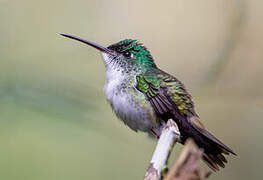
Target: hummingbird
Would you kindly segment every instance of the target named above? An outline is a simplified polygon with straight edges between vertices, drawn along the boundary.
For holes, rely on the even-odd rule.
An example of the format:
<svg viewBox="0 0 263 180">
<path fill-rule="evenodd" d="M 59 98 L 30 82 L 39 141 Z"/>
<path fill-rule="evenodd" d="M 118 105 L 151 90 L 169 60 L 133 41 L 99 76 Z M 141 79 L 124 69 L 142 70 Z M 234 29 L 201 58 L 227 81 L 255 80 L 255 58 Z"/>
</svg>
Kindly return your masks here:
<svg viewBox="0 0 263 180">
<path fill-rule="evenodd" d="M 107 100 L 118 118 L 122 120 L 129 128 L 135 131 L 142 131 L 154 135 L 159 138 L 161 131 L 168 119 L 173 119 L 178 126 L 180 133 L 180 141 L 183 145 L 188 138 L 192 138 L 195 142 L 204 152 L 202 158 L 207 165 L 214 171 L 218 171 L 220 166 L 225 168 L 226 158 L 223 156 L 231 154 L 236 155 L 233 151 L 208 131 L 201 122 L 199 117 L 194 108 L 194 104 L 192 97 L 186 89 L 183 83 L 173 76 L 158 68 L 149 50 L 141 43 L 136 40 L 126 39 L 108 46 L 107 48 L 93 42 L 83 39 L 79 37 L 67 34 L 61 34 L 62 36 L 82 42 L 100 51 L 106 70 L 106 79 L 104 88 L 104 92 Z"/>
</svg>

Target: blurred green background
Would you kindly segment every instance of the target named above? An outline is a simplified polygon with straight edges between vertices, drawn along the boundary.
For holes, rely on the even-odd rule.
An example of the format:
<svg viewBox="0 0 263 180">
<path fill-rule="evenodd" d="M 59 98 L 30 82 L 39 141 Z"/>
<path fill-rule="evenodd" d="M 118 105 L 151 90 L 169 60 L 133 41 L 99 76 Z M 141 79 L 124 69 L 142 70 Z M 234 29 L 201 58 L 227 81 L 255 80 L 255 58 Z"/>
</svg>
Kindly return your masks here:
<svg viewBox="0 0 263 180">
<path fill-rule="evenodd" d="M 99 52 L 80 43 L 61 37 L 58 33 L 67 33 L 77 35 L 105 46 L 126 38 L 139 39 L 148 47 L 160 68 L 174 75 L 183 81 L 193 96 L 196 104 L 196 109 L 207 128 L 238 153 L 237 157 L 229 157 L 229 164 L 225 169 L 212 175 L 210 179 L 262 179 L 262 154 L 263 81 L 263 26 L 262 22 L 263 10 L 263 1 L 251 0 L 169 0 L 165 1 L 89 0 L 82 1 L 58 0 L 35 1 L 31 0 L 0 0 L 1 39 L 0 47 L 0 179 L 9 180 L 52 180 L 99 179 L 142 179 L 147 168 L 156 142 L 148 138 L 146 134 L 133 132 L 115 117 L 105 99 L 103 92 L 105 70 Z M 172 154 L 171 163 L 175 159 L 182 146 L 178 144 Z"/>
</svg>

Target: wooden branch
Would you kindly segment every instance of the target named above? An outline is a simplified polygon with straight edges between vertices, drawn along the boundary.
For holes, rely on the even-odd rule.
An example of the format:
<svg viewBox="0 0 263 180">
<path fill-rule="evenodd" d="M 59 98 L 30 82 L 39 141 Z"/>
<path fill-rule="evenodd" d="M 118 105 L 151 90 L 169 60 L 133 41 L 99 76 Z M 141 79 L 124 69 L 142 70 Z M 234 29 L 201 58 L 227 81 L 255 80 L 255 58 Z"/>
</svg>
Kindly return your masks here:
<svg viewBox="0 0 263 180">
<path fill-rule="evenodd" d="M 167 123 L 163 129 L 155 150 L 149 167 L 144 178 L 144 180 L 160 180 L 161 178 L 161 172 L 166 168 L 166 164 L 169 157 L 171 151 L 175 143 L 179 140 L 180 134 L 176 123 L 171 119 L 169 119 Z"/>
<path fill-rule="evenodd" d="M 195 144 L 192 139 L 188 139 L 185 144 L 185 146 L 181 152 L 177 160 L 167 174 L 164 180 L 202 180 L 208 177 L 212 173 L 207 171 L 202 170 L 200 166 L 200 161 L 202 157 L 202 152 Z M 162 173 L 166 168 L 168 159 L 171 151 L 175 143 L 178 142 L 180 135 L 177 125 L 172 119 L 169 119 L 166 125 L 163 129 L 155 150 L 152 157 L 149 167 L 145 175 L 144 180 L 160 180 L 162 177 Z"/>
<path fill-rule="evenodd" d="M 211 173 L 211 171 L 206 171 L 201 169 L 200 164 L 203 152 L 199 149 L 193 141 L 192 139 L 188 139 L 176 162 L 174 164 L 168 173 L 164 180 L 202 180 L 208 178 Z"/>
</svg>

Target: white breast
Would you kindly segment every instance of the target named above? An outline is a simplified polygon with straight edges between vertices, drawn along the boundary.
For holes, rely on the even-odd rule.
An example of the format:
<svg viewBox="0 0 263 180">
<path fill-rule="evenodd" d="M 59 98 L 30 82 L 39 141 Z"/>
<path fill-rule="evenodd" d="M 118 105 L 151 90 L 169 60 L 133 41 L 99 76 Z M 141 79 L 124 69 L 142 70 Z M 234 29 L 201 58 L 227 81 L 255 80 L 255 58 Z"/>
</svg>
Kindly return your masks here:
<svg viewBox="0 0 263 180">
<path fill-rule="evenodd" d="M 127 125 L 132 129 L 136 131 L 138 130 L 143 131 L 148 131 L 152 128 L 153 124 L 154 123 L 150 120 L 153 118 L 153 111 L 150 105 L 150 104 L 142 106 L 139 104 L 142 102 L 137 102 L 138 99 L 144 99 L 146 102 L 144 95 L 136 90 L 133 86 L 126 88 L 126 90 L 124 93 L 120 88 L 120 87 L 125 77 L 121 72 L 115 71 L 109 71 L 109 69 L 106 73 L 107 78 L 104 90 L 106 97 L 111 106 L 118 118 L 119 118 Z M 136 82 L 134 78 L 134 83 Z"/>
<path fill-rule="evenodd" d="M 134 74 L 134 78 L 129 74 L 123 73 L 121 69 L 117 69 L 111 66 L 110 61 L 106 53 L 102 53 L 102 57 L 103 57 L 106 68 L 106 82 L 104 87 L 104 91 L 107 99 L 116 115 L 127 125 L 132 129 L 136 131 L 138 130 L 143 131 L 150 131 L 153 125 L 153 121 L 157 121 L 153 118 L 156 117 L 150 103 L 146 101 L 144 94 L 143 94 L 135 89 L 136 81 Z M 127 79 L 129 79 L 129 82 L 126 88 L 122 88 L 122 85 L 125 81 L 127 84 Z"/>
</svg>

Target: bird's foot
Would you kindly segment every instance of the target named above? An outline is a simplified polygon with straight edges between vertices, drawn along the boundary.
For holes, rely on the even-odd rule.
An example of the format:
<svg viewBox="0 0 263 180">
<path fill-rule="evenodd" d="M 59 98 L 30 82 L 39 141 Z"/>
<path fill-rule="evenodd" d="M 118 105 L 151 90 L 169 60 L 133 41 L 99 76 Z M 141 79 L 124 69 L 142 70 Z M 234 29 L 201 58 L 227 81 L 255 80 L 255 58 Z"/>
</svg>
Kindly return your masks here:
<svg viewBox="0 0 263 180">
<path fill-rule="evenodd" d="M 157 129 L 152 128 L 151 131 L 159 140 L 161 134 L 160 133 Z"/>
</svg>

